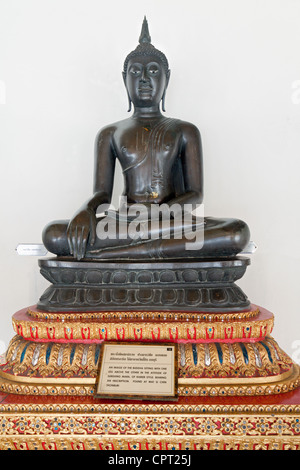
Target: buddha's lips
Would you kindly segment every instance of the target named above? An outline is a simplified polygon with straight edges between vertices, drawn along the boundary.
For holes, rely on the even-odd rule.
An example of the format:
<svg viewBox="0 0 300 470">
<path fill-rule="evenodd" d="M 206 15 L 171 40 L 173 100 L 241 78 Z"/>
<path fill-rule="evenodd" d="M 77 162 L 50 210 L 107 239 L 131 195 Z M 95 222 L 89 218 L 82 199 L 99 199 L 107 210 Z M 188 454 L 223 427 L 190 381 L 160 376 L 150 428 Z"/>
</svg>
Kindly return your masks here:
<svg viewBox="0 0 300 470">
<path fill-rule="evenodd" d="M 150 91 L 152 91 L 152 87 L 140 87 L 138 90 L 142 92 L 145 91 L 145 92 Z"/>
</svg>

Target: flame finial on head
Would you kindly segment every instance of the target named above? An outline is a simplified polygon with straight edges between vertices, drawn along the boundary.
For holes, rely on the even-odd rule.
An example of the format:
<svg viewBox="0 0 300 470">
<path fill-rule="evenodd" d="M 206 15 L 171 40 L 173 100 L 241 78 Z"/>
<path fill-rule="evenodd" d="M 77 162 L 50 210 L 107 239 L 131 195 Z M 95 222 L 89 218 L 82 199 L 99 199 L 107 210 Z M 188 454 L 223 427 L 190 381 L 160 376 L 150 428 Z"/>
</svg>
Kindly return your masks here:
<svg viewBox="0 0 300 470">
<path fill-rule="evenodd" d="M 151 44 L 151 37 L 149 33 L 148 23 L 146 17 L 147 16 L 145 16 L 143 21 L 141 33 L 139 39 L 139 43 L 141 44 L 146 43 Z"/>
</svg>

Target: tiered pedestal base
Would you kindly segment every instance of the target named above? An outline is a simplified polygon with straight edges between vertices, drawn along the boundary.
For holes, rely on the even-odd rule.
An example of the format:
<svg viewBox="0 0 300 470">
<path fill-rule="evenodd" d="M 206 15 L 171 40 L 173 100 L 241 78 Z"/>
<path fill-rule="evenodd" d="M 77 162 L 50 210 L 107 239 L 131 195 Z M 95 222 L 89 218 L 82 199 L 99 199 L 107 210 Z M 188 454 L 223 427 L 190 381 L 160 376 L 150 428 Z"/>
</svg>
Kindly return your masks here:
<svg viewBox="0 0 300 470">
<path fill-rule="evenodd" d="M 251 303 L 234 282 L 244 274 L 248 259 L 237 258 L 232 260 L 198 262 L 122 263 L 76 262 L 68 260 L 40 260 L 41 272 L 52 284 L 41 297 L 37 305 L 19 311 L 13 317 L 13 326 L 16 333 L 6 353 L 0 359 L 0 449 L 99 449 L 122 450 L 269 449 L 297 449 L 300 445 L 300 369 L 281 349 L 271 335 L 274 321 L 273 313 Z M 178 377 L 177 400 L 164 401 L 130 400 L 96 398 L 96 387 L 101 359 L 102 342 L 141 343 L 174 343 L 178 345 L 177 363 Z"/>
<path fill-rule="evenodd" d="M 296 391 L 274 396 L 248 397 L 181 397 L 177 403 L 109 400 L 101 400 L 85 397 L 41 397 L 0 394 L 0 450 L 123 450 L 162 451 L 217 450 L 300 450 L 300 389 Z"/>
</svg>

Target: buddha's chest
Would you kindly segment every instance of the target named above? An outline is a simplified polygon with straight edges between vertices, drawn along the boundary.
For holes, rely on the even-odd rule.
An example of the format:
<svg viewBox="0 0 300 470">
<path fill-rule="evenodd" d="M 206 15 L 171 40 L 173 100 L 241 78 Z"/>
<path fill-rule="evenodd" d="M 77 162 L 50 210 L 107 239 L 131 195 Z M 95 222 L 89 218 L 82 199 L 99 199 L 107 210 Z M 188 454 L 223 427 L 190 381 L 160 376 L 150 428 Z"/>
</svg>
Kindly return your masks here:
<svg viewBox="0 0 300 470">
<path fill-rule="evenodd" d="M 167 171 L 173 164 L 180 151 L 180 140 L 178 134 L 174 129 L 163 126 L 152 127 L 145 124 L 128 129 L 115 135 L 115 147 L 123 172 L 141 169 L 144 173 L 154 172 L 154 173 Z"/>
</svg>

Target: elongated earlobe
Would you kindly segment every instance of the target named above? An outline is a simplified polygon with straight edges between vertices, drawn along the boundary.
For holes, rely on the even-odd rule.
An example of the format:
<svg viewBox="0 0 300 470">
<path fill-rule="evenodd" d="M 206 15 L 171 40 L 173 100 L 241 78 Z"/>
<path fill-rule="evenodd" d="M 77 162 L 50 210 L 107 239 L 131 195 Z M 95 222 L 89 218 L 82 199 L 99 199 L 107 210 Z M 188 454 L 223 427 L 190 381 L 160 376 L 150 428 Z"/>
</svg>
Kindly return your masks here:
<svg viewBox="0 0 300 470">
<path fill-rule="evenodd" d="M 130 98 L 128 94 L 128 108 L 127 112 L 130 112 L 131 111 L 131 107 L 132 103 Z"/>
<path fill-rule="evenodd" d="M 165 97 L 166 91 L 164 91 L 161 102 L 162 102 L 162 110 L 163 112 L 167 111 L 165 109 Z"/>
<path fill-rule="evenodd" d="M 132 104 L 127 88 L 126 83 L 126 73 L 124 72 L 122 72 L 122 75 L 125 86 L 127 92 L 128 100 L 128 112 L 132 111 L 131 110 Z"/>
<path fill-rule="evenodd" d="M 165 112 L 165 101 L 166 89 L 167 89 L 170 77 L 170 71 L 169 69 L 166 75 L 166 84 L 163 94 L 161 102 L 162 100 L 162 111 Z"/>
</svg>

